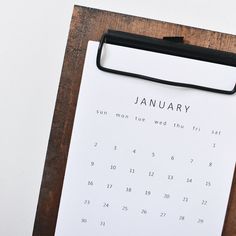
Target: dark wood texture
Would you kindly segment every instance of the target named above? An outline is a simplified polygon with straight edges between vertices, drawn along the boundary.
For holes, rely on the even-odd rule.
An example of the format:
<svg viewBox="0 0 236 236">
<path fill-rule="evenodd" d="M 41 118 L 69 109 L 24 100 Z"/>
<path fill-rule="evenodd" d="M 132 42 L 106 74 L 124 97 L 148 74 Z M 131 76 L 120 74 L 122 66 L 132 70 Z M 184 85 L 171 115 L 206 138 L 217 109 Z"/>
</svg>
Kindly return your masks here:
<svg viewBox="0 0 236 236">
<path fill-rule="evenodd" d="M 232 35 L 195 28 L 169 23 L 104 11 L 77 6 L 75 6 L 72 19 L 60 82 L 51 130 L 41 187 L 33 234 L 35 236 L 52 236 L 54 233 L 63 181 L 69 146 L 80 83 L 88 40 L 93 40 L 98 41 L 103 33 L 108 29 L 118 30 L 160 38 L 164 36 L 184 36 L 186 44 L 187 43 L 236 53 L 236 37 Z M 236 180 L 234 179 L 232 190 L 223 232 L 222 236 L 236 236 Z M 225 173 L 218 173 L 223 175 Z"/>
</svg>

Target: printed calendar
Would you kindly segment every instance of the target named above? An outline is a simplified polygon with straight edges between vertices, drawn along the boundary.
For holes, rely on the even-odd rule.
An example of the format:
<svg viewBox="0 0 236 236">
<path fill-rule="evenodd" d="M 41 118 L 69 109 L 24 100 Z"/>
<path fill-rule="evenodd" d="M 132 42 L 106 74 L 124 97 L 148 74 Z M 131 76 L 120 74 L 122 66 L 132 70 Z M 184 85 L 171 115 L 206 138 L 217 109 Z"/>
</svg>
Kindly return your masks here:
<svg viewBox="0 0 236 236">
<path fill-rule="evenodd" d="M 235 167 L 236 117 L 236 96 L 228 96 L 189 89 L 178 88 L 111 74 L 100 71 L 95 66 L 96 54 L 98 46 L 98 42 L 89 42 L 78 101 L 66 171 L 58 216 L 56 231 L 56 236 L 129 236 L 171 236 L 175 235 L 190 236 L 220 236 L 222 231 Z M 168 70 L 169 75 L 174 81 L 178 67 L 178 63 L 184 63 L 186 68 L 193 68 L 199 61 L 132 49 L 147 62 L 150 56 L 157 62 L 158 67 L 151 65 L 150 70 Z M 212 70 L 212 66 L 216 66 L 216 71 L 227 71 L 229 85 L 235 82 L 234 75 L 236 69 L 205 62 L 205 69 Z M 128 50 L 118 46 L 110 46 L 110 50 L 123 55 L 125 66 L 136 66 L 132 62 L 138 57 L 128 58 Z M 166 67 L 164 57 L 173 61 L 173 71 Z M 109 60 L 116 65 L 121 63 L 117 56 Z M 219 85 L 224 83 L 226 78 L 216 81 Z M 212 83 L 208 81 L 209 75 L 205 74 L 206 83 Z M 192 77 L 198 77 L 194 72 Z M 190 81 L 191 71 L 188 75 Z M 139 67 L 138 70 L 146 70 Z"/>
</svg>

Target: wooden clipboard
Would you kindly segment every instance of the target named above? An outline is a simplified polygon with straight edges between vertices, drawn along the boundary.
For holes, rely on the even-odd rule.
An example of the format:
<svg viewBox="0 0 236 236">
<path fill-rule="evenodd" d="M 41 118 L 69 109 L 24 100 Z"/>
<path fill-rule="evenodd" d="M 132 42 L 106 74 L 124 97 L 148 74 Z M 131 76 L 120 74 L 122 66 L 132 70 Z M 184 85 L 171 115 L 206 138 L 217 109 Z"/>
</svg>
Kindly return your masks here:
<svg viewBox="0 0 236 236">
<path fill-rule="evenodd" d="M 88 40 L 99 41 L 104 32 L 110 29 L 148 36 L 158 38 L 162 38 L 165 36 L 183 36 L 186 42 L 190 44 L 224 51 L 236 53 L 236 36 L 175 24 L 132 16 L 79 6 L 75 6 L 73 13 L 61 77 L 54 114 L 48 146 L 40 193 L 33 232 L 33 236 L 50 236 L 54 235 L 61 193 L 68 153 L 76 106 L 87 46 Z M 232 236 L 236 235 L 236 174 L 234 178 L 229 202 L 222 236 Z"/>
</svg>

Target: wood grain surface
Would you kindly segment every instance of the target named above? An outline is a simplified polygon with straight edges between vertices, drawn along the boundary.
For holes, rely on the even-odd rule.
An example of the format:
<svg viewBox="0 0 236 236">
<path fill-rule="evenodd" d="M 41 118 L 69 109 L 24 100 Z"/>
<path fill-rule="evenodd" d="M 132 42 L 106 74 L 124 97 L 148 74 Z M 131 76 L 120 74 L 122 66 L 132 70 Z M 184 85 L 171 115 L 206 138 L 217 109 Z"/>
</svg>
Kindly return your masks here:
<svg viewBox="0 0 236 236">
<path fill-rule="evenodd" d="M 50 236 L 54 235 L 60 198 L 64 175 L 70 141 L 74 117 L 80 85 L 87 44 L 88 40 L 92 40 L 99 41 L 103 33 L 109 29 L 118 30 L 160 38 L 164 36 L 184 36 L 186 43 L 236 53 L 236 37 L 232 35 L 195 28 L 164 22 L 99 10 L 77 6 L 75 6 L 73 13 L 63 66 L 54 114 L 48 146 L 43 176 L 34 227 L 33 236 Z M 236 236 L 236 177 L 234 177 L 231 194 L 222 236 Z M 218 173 L 223 175 L 225 173 Z"/>
</svg>

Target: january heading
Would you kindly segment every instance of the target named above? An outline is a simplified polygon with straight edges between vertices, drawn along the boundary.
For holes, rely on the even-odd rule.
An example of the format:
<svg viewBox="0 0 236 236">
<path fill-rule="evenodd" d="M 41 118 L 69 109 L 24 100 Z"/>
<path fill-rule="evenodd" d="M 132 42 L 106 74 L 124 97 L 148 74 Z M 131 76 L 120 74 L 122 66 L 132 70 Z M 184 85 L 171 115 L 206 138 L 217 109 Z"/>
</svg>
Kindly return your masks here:
<svg viewBox="0 0 236 236">
<path fill-rule="evenodd" d="M 164 110 L 180 112 L 184 113 L 188 113 L 190 109 L 190 106 L 185 104 L 171 102 L 167 102 L 162 100 L 151 99 L 143 97 L 136 97 L 134 104 L 138 106 L 149 107 L 156 108 Z"/>
</svg>

